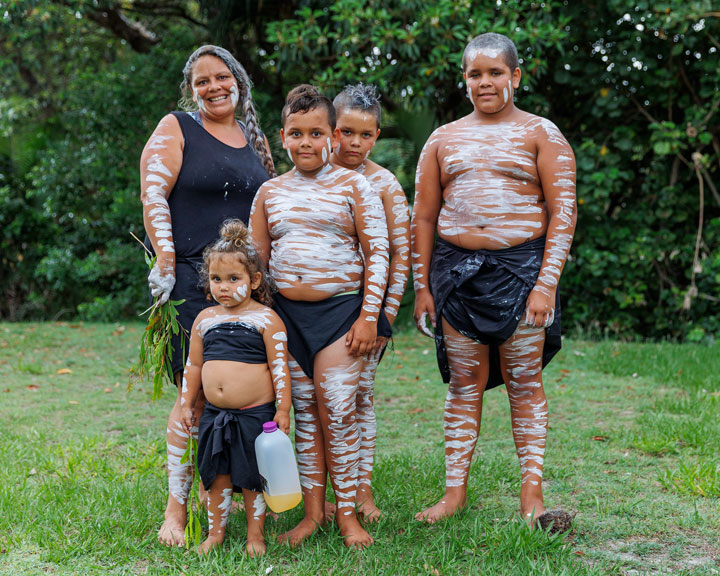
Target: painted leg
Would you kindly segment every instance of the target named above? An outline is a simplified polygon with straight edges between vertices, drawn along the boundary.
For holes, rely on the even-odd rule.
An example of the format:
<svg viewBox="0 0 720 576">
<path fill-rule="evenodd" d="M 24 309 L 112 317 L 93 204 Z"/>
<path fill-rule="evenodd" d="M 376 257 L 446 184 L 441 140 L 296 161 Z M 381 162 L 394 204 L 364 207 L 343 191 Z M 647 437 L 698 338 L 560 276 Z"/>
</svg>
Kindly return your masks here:
<svg viewBox="0 0 720 576">
<path fill-rule="evenodd" d="M 207 492 L 208 503 L 207 507 L 208 517 L 208 535 L 205 541 L 201 543 L 198 549 L 198 554 L 206 554 L 212 549 L 220 545 L 224 541 L 227 522 L 231 508 L 233 491 L 230 475 L 227 474 L 217 476 Z"/>
<path fill-rule="evenodd" d="M 266 512 L 266 504 L 262 493 L 251 491 L 252 490 L 242 489 L 248 525 L 246 549 L 248 556 L 255 557 L 264 555 L 266 551 L 266 544 L 264 536 L 264 531 Z"/>
<path fill-rule="evenodd" d="M 433 523 L 454 513 L 466 505 L 468 474 L 479 431 L 482 406 L 482 398 L 489 374 L 489 358 L 488 347 L 462 335 L 454 329 L 443 319 L 443 333 L 451 374 L 448 392 L 446 397 L 444 417 L 446 481 L 445 494 L 439 502 L 416 515 L 417 520 Z"/>
<path fill-rule="evenodd" d="M 185 540 L 185 527 L 187 520 L 187 500 L 193 477 L 193 463 L 189 461 L 185 463 L 180 462 L 186 450 L 189 437 L 184 431 L 180 422 L 181 412 L 181 390 L 178 385 L 178 395 L 169 418 L 167 430 L 167 459 L 169 492 L 164 521 L 158 532 L 158 538 L 164 544 L 170 546 L 184 546 Z M 180 376 L 179 372 L 176 377 Z"/>
<path fill-rule="evenodd" d="M 371 486 L 377 430 L 376 419 L 374 408 L 374 384 L 378 360 L 365 360 L 359 382 L 356 403 L 357 422 L 360 442 L 358 474 L 357 503 L 358 513 L 366 523 L 371 523 L 376 521 L 383 515 L 374 502 Z"/>
<path fill-rule="evenodd" d="M 542 476 L 548 424 L 548 412 L 546 398 L 542 383 L 542 354 L 545 336 L 544 328 L 520 325 L 512 337 L 500 347 L 501 364 L 510 402 L 513 435 L 521 470 L 521 512 L 531 525 L 545 510 L 542 491 Z"/>
<path fill-rule="evenodd" d="M 323 433 L 319 421 L 317 401 L 313 382 L 291 357 L 289 363 L 292 397 L 295 414 L 295 446 L 303 496 L 305 516 L 295 528 L 279 536 L 278 540 L 296 546 L 312 534 L 325 520 L 325 496 L 327 471 L 325 461 Z"/>
<path fill-rule="evenodd" d="M 359 379 L 364 362 L 362 358 L 349 356 L 345 344 L 344 336 L 317 354 L 315 360 L 315 388 L 318 400 L 318 410 L 325 440 L 325 450 L 328 468 L 336 499 L 336 521 L 347 547 L 364 548 L 372 544 L 373 539 L 363 528 L 355 512 L 360 443 L 356 413 L 356 403 Z"/>
</svg>

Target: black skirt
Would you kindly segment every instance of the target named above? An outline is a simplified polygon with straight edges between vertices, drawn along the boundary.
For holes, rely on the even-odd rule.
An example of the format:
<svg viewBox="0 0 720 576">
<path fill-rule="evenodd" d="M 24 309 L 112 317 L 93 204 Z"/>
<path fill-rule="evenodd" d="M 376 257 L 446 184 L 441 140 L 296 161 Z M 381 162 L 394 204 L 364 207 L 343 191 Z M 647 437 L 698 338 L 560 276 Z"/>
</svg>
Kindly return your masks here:
<svg viewBox="0 0 720 576">
<path fill-rule="evenodd" d="M 467 250 L 456 246 L 442 239 L 438 239 L 433 254 L 430 275 L 430 285 L 434 300 L 438 320 L 435 332 L 435 340 L 438 365 L 444 382 L 449 383 L 450 371 L 442 331 L 441 317 L 445 318 L 452 327 L 465 336 L 490 347 L 490 368 L 486 390 L 503 384 L 498 348 L 513 335 L 525 312 L 527 299 L 537 280 L 544 254 L 545 236 L 510 248 L 498 250 Z M 554 323 L 547 328 L 543 354 L 544 367 L 561 348 L 561 310 L 558 290 L 556 294 Z"/>
<path fill-rule="evenodd" d="M 360 315 L 363 299 L 362 294 L 347 294 L 335 296 L 316 302 L 290 300 L 276 293 L 273 297 L 273 307 L 284 323 L 287 330 L 289 352 L 308 377 L 313 378 L 314 357 L 319 352 L 346 334 Z M 381 312 L 378 318 L 377 335 L 390 338 L 392 334 L 392 330 L 385 314 Z"/>
<path fill-rule="evenodd" d="M 233 490 L 240 493 L 243 488 L 261 493 L 263 487 L 258 470 L 255 449 L 255 440 L 262 432 L 262 427 L 265 422 L 272 421 L 276 413 L 275 404 L 272 402 L 243 409 L 225 409 L 219 408 L 206 401 L 205 407 L 199 422 L 198 441 L 198 469 L 205 488 L 209 490 L 218 474 L 230 474 Z"/>
</svg>

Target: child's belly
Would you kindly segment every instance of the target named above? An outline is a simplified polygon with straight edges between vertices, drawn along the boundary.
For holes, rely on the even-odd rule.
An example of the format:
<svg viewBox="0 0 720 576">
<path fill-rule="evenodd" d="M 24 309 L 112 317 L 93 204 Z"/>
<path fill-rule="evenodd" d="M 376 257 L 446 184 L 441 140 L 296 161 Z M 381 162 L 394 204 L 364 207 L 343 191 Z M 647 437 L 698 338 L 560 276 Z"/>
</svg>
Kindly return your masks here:
<svg viewBox="0 0 720 576">
<path fill-rule="evenodd" d="M 508 186 L 493 188 L 483 181 L 482 186 L 449 186 L 444 193 L 444 202 L 438 217 L 437 228 L 439 236 L 452 244 L 471 250 L 488 249 L 493 250 L 515 246 L 542 236 L 547 232 L 548 217 L 544 204 L 538 200 L 538 190 L 532 188 L 525 193 L 521 193 Z"/>
<path fill-rule="evenodd" d="M 275 396 L 270 373 L 267 364 L 253 364 L 221 360 L 211 360 L 203 364 L 202 371 L 202 381 L 204 394 L 208 401 L 219 408 L 230 408 L 237 409 L 275 401 Z"/>
</svg>

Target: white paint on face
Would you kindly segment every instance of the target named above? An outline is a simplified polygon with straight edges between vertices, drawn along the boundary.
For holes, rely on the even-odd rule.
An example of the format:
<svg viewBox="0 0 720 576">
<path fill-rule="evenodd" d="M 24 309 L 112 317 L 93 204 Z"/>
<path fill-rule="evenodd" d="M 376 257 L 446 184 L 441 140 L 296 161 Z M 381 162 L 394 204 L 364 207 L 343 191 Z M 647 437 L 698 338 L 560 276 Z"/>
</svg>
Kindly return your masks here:
<svg viewBox="0 0 720 576">
<path fill-rule="evenodd" d="M 236 108 L 239 100 L 239 92 L 237 83 L 233 83 L 233 84 L 230 89 L 231 100 L 233 108 Z"/>
<path fill-rule="evenodd" d="M 237 287 L 236 291 L 232 295 L 235 300 L 242 303 L 246 300 L 248 292 L 248 285 L 242 285 Z"/>
<path fill-rule="evenodd" d="M 292 155 L 291 151 L 289 147 L 286 147 L 286 151 L 288 156 L 290 160 L 293 164 L 295 163 L 293 158 Z"/>
<path fill-rule="evenodd" d="M 199 109 L 202 113 L 207 114 L 207 110 L 203 99 L 199 94 L 197 88 L 193 88 L 195 99 Z"/>
</svg>

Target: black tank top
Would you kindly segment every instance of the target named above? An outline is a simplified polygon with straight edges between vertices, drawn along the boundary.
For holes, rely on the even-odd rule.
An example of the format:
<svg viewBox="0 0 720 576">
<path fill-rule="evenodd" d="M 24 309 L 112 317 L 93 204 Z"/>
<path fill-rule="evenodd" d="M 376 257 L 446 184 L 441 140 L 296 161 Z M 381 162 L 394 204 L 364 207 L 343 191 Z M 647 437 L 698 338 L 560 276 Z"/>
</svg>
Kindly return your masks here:
<svg viewBox="0 0 720 576">
<path fill-rule="evenodd" d="M 218 324 L 210 328 L 203 337 L 203 362 L 211 360 L 222 360 L 258 364 L 268 363 L 266 349 L 262 335 L 254 328 L 238 322 L 227 322 Z"/>
<path fill-rule="evenodd" d="M 269 179 L 263 164 L 249 144 L 241 148 L 234 148 L 223 143 L 211 135 L 190 115 L 184 112 L 172 112 L 179 122 L 184 138 L 183 162 L 175 185 L 168 199 L 171 216 L 176 258 L 189 258 L 201 256 L 204 248 L 218 238 L 221 224 L 228 218 L 238 218 L 247 224 L 254 196 L 262 183 Z"/>
</svg>

